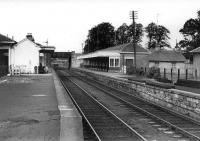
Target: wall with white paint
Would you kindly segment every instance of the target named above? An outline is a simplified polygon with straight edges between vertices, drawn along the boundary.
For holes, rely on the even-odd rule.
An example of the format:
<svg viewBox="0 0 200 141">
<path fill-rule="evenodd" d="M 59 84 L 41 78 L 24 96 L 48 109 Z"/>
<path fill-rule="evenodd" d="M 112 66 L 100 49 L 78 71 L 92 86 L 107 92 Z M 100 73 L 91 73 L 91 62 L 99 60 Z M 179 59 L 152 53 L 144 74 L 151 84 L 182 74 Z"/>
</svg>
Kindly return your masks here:
<svg viewBox="0 0 200 141">
<path fill-rule="evenodd" d="M 12 48 L 10 50 L 10 56 L 11 54 L 10 61 L 10 65 L 15 69 L 20 69 L 21 73 L 34 73 L 34 68 L 35 66 L 39 66 L 39 53 L 40 47 L 38 46 L 33 42 L 28 39 L 25 39 L 21 41 Z"/>
<path fill-rule="evenodd" d="M 198 71 L 196 72 L 196 75 L 195 72 L 194 73 L 196 76 L 197 74 L 197 77 L 200 77 L 200 54 L 194 54 L 193 59 L 193 64 L 194 70 Z"/>
</svg>

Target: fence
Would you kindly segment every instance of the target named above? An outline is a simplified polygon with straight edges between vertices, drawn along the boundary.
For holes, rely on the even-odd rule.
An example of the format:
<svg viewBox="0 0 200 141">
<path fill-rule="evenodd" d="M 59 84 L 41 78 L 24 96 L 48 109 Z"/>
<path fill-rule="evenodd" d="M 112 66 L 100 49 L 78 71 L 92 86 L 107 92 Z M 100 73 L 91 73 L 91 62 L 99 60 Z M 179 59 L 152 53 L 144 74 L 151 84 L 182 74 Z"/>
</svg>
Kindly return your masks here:
<svg viewBox="0 0 200 141">
<path fill-rule="evenodd" d="M 186 67 L 185 69 L 173 68 L 157 68 L 157 71 L 153 70 L 152 72 L 151 68 L 145 68 L 143 69 L 144 75 L 148 76 L 150 72 L 151 73 L 155 73 L 153 74 L 158 73 L 154 76 L 161 78 L 167 79 L 173 82 L 178 82 L 176 81 L 181 79 L 184 80 L 194 80 L 198 79 L 197 74 L 197 69 L 195 69 L 191 67 Z"/>
<path fill-rule="evenodd" d="M 8 66 L 2 65 L 0 65 L 0 77 L 7 75 L 8 71 Z"/>
<path fill-rule="evenodd" d="M 173 69 L 175 68 L 168 69 L 164 68 L 162 71 L 160 68 L 160 74 L 161 78 L 165 78 L 172 81 L 173 82 L 175 82 L 180 79 L 184 79 L 186 80 L 191 79 L 189 80 L 193 79 L 192 80 L 196 78 L 197 76 L 194 75 L 194 71 L 197 71 L 192 68 L 180 69 Z"/>
</svg>

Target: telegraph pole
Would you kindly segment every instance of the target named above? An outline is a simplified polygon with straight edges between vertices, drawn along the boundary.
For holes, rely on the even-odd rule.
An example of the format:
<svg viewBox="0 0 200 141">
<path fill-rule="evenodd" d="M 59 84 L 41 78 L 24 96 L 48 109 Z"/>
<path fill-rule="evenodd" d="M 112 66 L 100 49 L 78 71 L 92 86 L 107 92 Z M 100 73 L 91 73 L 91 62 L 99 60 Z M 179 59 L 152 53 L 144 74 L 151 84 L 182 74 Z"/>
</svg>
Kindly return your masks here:
<svg viewBox="0 0 200 141">
<path fill-rule="evenodd" d="M 137 19 L 137 13 L 138 15 L 137 11 L 131 11 L 130 16 L 130 17 L 133 21 L 132 20 L 133 24 L 132 22 L 133 26 L 133 28 L 132 29 L 133 34 L 132 37 L 133 35 L 132 39 L 133 37 L 132 41 L 134 50 L 134 64 L 135 72 L 137 67 L 135 66 L 137 65 L 136 62 L 136 26 L 135 19 Z"/>
</svg>

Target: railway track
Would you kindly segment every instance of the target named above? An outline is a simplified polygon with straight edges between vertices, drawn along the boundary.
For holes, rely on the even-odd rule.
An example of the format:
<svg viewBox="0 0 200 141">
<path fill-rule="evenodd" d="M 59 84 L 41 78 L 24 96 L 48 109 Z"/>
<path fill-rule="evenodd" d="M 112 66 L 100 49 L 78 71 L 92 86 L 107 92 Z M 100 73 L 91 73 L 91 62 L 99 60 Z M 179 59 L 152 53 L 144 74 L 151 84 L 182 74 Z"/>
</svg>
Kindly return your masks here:
<svg viewBox="0 0 200 141">
<path fill-rule="evenodd" d="M 64 87 L 72 99 L 79 111 L 81 113 L 85 120 L 83 121 L 87 122 L 87 126 L 90 128 L 89 130 L 93 131 L 92 134 L 87 134 L 87 136 L 84 140 L 88 140 L 109 141 L 147 141 L 147 140 L 133 129 L 117 116 L 103 105 L 95 99 L 92 97 L 83 89 L 77 84 L 71 80 L 70 81 L 70 77 L 62 76 L 58 73 L 62 82 Z"/>
<path fill-rule="evenodd" d="M 175 133 L 174 134 L 176 137 L 185 136 L 189 139 L 182 139 L 185 140 L 200 140 L 200 125 L 197 123 L 193 121 L 184 118 L 179 115 L 174 115 L 176 114 L 172 113 L 152 104 L 133 96 L 128 93 L 111 88 L 103 84 L 93 80 L 89 80 L 85 77 L 78 77 L 78 75 L 73 73 L 73 75 L 77 77 L 86 83 L 87 83 L 108 94 L 113 97 L 114 97 L 132 107 L 132 108 L 137 110 L 138 112 L 148 116 L 151 120 L 149 123 L 156 127 L 160 130 L 167 134 Z"/>
</svg>

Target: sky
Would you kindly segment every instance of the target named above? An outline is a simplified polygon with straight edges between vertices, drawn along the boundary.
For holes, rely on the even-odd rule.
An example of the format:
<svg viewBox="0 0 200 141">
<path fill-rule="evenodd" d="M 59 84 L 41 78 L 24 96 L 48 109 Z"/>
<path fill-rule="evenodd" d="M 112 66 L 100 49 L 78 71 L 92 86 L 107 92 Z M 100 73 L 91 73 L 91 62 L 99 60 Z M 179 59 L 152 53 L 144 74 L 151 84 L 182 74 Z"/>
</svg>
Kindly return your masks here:
<svg viewBox="0 0 200 141">
<path fill-rule="evenodd" d="M 179 31 L 188 19 L 197 17 L 197 11 L 200 10 L 200 0 L 0 0 L 0 10 L 1 16 L 0 29 L 0 33 L 11 38 L 13 36 L 16 41 L 24 39 L 27 33 L 32 33 L 36 42 L 43 44 L 43 46 L 48 39 L 48 45 L 56 46 L 56 51 L 69 51 L 82 52 L 82 44 L 86 39 L 89 31 L 94 26 L 104 22 L 110 22 L 116 29 L 124 23 L 129 25 L 132 23 L 129 14 L 133 10 L 138 11 L 138 16 L 137 23 L 142 23 L 145 28 L 149 23 L 154 22 L 160 25 L 162 25 L 169 29 L 171 33 L 169 42 L 173 48 L 176 44 L 176 40 L 179 41 L 183 38 Z M 141 43 L 145 48 L 147 41 L 144 34 L 143 42 Z"/>
</svg>

